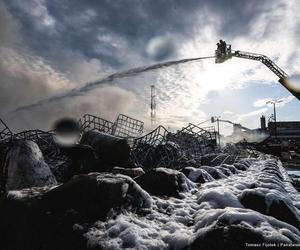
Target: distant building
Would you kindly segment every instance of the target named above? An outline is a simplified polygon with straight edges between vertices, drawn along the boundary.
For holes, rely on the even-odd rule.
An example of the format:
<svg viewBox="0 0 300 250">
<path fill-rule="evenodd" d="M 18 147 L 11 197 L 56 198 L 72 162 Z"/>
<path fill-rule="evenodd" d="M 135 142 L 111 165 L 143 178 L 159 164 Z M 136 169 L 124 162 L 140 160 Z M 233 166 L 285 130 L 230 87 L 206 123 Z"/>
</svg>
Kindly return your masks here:
<svg viewBox="0 0 300 250">
<path fill-rule="evenodd" d="M 266 132 L 267 128 L 266 127 L 266 119 L 264 115 L 262 115 L 260 119 L 261 129 L 261 131 Z"/>
<path fill-rule="evenodd" d="M 277 121 L 275 126 L 275 123 L 275 122 L 269 122 L 268 125 L 268 131 L 271 136 L 276 136 L 276 130 L 277 132 L 277 136 L 279 139 L 286 140 L 295 140 L 300 141 L 300 121 L 279 121 L 278 123 Z"/>
</svg>

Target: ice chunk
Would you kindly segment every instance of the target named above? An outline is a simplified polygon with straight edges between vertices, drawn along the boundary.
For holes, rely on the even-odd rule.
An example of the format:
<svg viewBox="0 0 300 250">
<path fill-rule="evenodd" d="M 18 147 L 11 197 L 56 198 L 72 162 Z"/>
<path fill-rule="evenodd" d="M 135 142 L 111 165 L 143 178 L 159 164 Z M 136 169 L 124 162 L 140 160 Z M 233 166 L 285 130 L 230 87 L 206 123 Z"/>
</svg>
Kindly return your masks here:
<svg viewBox="0 0 300 250">
<path fill-rule="evenodd" d="M 7 155 L 7 175 L 6 190 L 16 190 L 24 188 L 33 187 L 39 187 L 49 185 L 54 185 L 57 183 L 55 178 L 46 162 L 44 160 L 42 153 L 37 144 L 32 141 L 24 141 L 22 140 L 17 142 L 12 146 Z"/>
</svg>

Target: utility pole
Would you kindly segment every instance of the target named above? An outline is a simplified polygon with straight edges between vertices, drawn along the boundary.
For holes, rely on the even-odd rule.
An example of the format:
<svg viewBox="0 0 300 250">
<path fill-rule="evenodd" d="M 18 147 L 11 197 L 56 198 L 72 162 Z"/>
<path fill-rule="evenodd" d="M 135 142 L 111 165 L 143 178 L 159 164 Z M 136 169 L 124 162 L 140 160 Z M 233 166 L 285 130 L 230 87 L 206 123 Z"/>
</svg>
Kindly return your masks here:
<svg viewBox="0 0 300 250">
<path fill-rule="evenodd" d="M 273 106 L 273 111 L 274 121 L 275 137 L 277 140 L 277 126 L 276 111 L 276 104 L 283 102 L 281 101 L 283 100 L 278 100 L 274 99 L 276 100 L 271 100 L 266 102 L 266 104 L 272 104 Z"/>
<path fill-rule="evenodd" d="M 218 134 L 219 146 L 220 144 L 220 132 L 219 121 L 219 117 L 217 117 L 217 124 Z"/>
<path fill-rule="evenodd" d="M 214 116 L 212 117 L 211 118 L 211 123 L 217 122 L 217 126 L 218 138 L 218 143 L 220 146 L 220 133 L 219 120 L 220 116 Z"/>
</svg>

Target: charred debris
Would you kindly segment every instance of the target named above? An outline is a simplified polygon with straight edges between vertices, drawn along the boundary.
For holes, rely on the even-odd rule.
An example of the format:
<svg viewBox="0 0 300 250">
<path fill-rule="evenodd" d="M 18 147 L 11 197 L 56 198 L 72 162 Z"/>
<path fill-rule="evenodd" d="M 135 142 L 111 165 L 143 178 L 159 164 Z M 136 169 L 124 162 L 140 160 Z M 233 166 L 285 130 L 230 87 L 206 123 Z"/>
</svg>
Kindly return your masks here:
<svg viewBox="0 0 300 250">
<path fill-rule="evenodd" d="M 64 145 L 58 142 L 54 131 L 44 131 L 36 129 L 13 133 L 4 121 L 0 120 L 0 163 L 1 169 L 0 176 L 1 192 L 5 192 L 8 186 L 7 180 L 12 166 L 10 157 L 16 157 L 10 153 L 19 154 L 28 149 L 28 141 L 36 145 L 42 155 L 43 160 L 49 167 L 58 183 L 64 183 L 75 175 L 93 172 L 105 172 L 120 173 L 134 177 L 155 168 L 161 167 L 177 169 L 198 164 L 217 165 L 228 163 L 232 164 L 241 158 L 242 153 L 245 158 L 245 149 L 248 155 L 255 152 L 251 147 L 229 145 L 222 150 L 217 144 L 217 133 L 213 127 L 202 128 L 191 123 L 174 133 L 161 126 L 146 134 L 144 132 L 144 123 L 138 120 L 122 114 L 117 117 L 116 121 L 112 122 L 90 114 L 86 114 L 78 120 L 80 136 L 78 141 L 72 145 Z M 16 188 L 26 188 L 30 186 L 24 184 Z M 15 147 L 19 147 L 22 149 L 16 152 Z M 36 152 L 27 152 L 28 155 Z"/>
</svg>

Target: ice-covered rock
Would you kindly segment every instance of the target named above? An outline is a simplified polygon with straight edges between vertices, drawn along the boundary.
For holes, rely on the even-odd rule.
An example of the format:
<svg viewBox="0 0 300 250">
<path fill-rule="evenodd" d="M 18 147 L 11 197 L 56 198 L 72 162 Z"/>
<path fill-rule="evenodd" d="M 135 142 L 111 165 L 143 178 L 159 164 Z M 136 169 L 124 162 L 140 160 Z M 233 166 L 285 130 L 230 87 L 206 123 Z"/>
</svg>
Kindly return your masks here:
<svg viewBox="0 0 300 250">
<path fill-rule="evenodd" d="M 300 232 L 295 227 L 271 217 L 263 215 L 257 212 L 248 209 L 238 208 L 227 208 L 223 209 L 216 209 L 203 211 L 199 212 L 199 216 L 196 218 L 197 222 L 195 227 L 196 231 L 194 239 L 191 244 L 190 249 L 205 249 L 216 250 L 223 249 L 227 250 L 240 249 L 247 249 L 250 247 L 245 244 L 255 244 L 260 249 L 265 248 L 263 244 L 271 243 L 275 245 L 274 249 L 278 249 L 283 248 L 283 244 L 295 244 L 300 242 Z"/>
<path fill-rule="evenodd" d="M 293 204 L 291 200 L 287 195 L 276 190 L 267 189 L 261 188 L 257 188 L 255 189 L 247 189 L 243 191 L 239 198 L 241 203 L 247 208 L 254 210 L 259 212 L 273 217 L 277 219 L 292 225 L 300 229 L 300 212 Z"/>
<path fill-rule="evenodd" d="M 246 244 L 275 244 L 277 249 L 286 245 L 300 243 L 299 221 L 300 195 L 293 187 L 280 162 L 269 157 L 243 159 L 234 164 L 223 164 L 219 166 L 200 166 L 197 161 L 181 166 L 181 172 L 172 169 L 160 168 L 154 169 L 134 179 L 124 175 L 103 173 L 92 173 L 75 177 L 65 184 L 55 187 L 32 188 L 27 190 L 11 191 L 0 200 L 0 243 L 3 248 L 38 250 L 67 249 L 79 250 L 92 249 L 181 249 L 225 249 L 229 250 L 250 249 Z M 128 169 L 115 168 L 117 173 Z"/>
<path fill-rule="evenodd" d="M 228 177 L 224 174 L 218 169 L 214 167 L 206 166 L 202 166 L 198 169 L 202 169 L 209 173 L 214 179 L 219 179 L 226 178 Z"/>
<path fill-rule="evenodd" d="M 139 167 L 133 168 L 125 168 L 119 167 L 115 167 L 112 169 L 112 173 L 118 174 L 122 174 L 132 177 L 130 178 L 134 178 L 142 175 L 145 173 L 143 169 Z"/>
<path fill-rule="evenodd" d="M 39 249 L 86 249 L 86 244 L 83 235 L 85 231 L 85 224 L 101 220 L 105 220 L 109 214 L 113 215 L 122 209 L 126 209 L 132 211 L 137 212 L 141 209 L 150 209 L 153 201 L 151 197 L 134 182 L 130 177 L 122 175 L 92 173 L 87 175 L 76 176 L 65 184 L 52 188 L 35 188 L 16 191 L 11 191 L 1 198 L 0 203 L 0 235 L 1 249 L 28 249 L 32 250 Z M 74 224 L 80 224 L 80 226 L 74 226 Z"/>
<path fill-rule="evenodd" d="M 224 175 L 229 176 L 233 174 L 230 169 L 220 166 L 216 166 L 215 168 L 224 174 Z"/>
<path fill-rule="evenodd" d="M 239 170 L 235 167 L 233 166 L 235 165 L 223 164 L 221 165 L 220 166 L 220 167 L 228 169 L 234 174 L 237 174 L 241 172 L 240 170 Z"/>
<path fill-rule="evenodd" d="M 45 162 L 41 151 L 38 146 L 35 142 L 31 141 L 20 140 L 14 143 L 10 149 L 7 155 L 6 160 L 7 173 L 6 190 L 16 190 L 24 188 L 33 187 L 39 187 L 49 185 L 53 185 L 57 183 L 55 178 L 46 162 Z"/>
<path fill-rule="evenodd" d="M 160 195 L 173 196 L 178 197 L 180 192 L 188 191 L 196 185 L 190 181 L 184 174 L 176 170 L 164 168 L 157 168 L 153 169 L 138 177 L 135 180 L 140 186 L 148 192 L 153 195 Z"/>
<path fill-rule="evenodd" d="M 211 209 L 216 209 L 230 207 L 242 208 L 243 207 L 238 199 L 229 189 L 225 189 L 221 187 L 219 188 L 210 189 L 204 190 L 200 190 L 198 193 L 198 199 L 197 201 L 199 205 L 200 203 L 200 208 Z"/>
<path fill-rule="evenodd" d="M 214 179 L 208 172 L 203 169 L 199 169 L 192 167 L 186 167 L 181 170 L 182 174 L 183 173 L 192 181 L 196 183 L 203 183 L 213 181 Z"/>
</svg>

